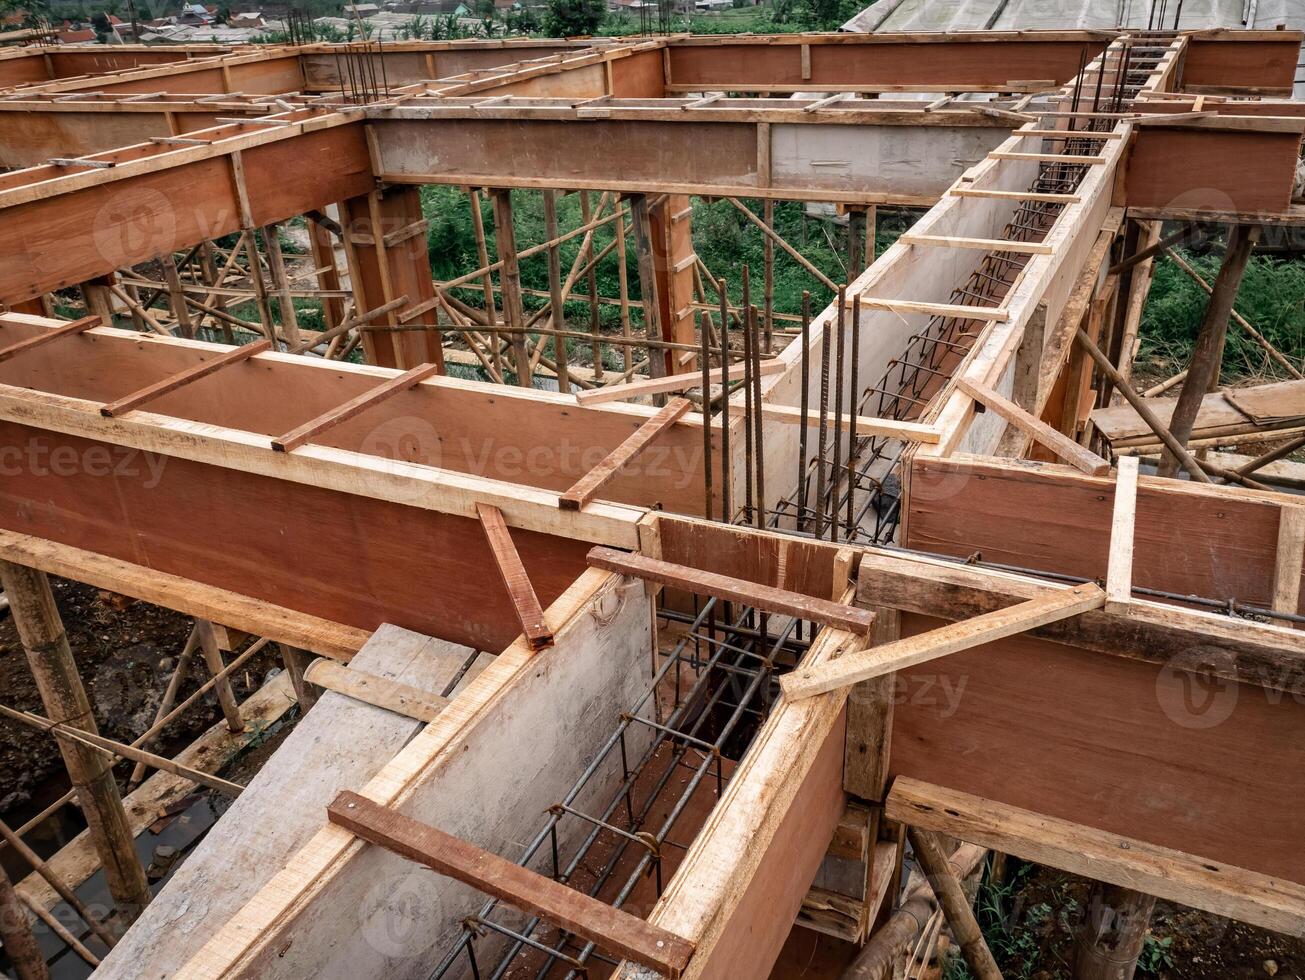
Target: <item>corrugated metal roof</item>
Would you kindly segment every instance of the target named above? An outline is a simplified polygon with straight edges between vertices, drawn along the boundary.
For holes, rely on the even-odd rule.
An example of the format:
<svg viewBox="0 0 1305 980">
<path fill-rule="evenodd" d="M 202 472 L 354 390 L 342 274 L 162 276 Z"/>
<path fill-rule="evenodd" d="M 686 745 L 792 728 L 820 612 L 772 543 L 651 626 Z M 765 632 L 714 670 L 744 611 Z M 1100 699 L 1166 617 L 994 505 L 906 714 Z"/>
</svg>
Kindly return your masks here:
<svg viewBox="0 0 1305 980">
<path fill-rule="evenodd" d="M 1172 29 L 1177 16 L 1179 29 L 1229 28 L 1271 30 L 1282 26 L 1293 29 L 1305 28 L 1305 0 L 1180 0 L 1164 0 L 1164 25 L 1158 23 L 1162 0 L 878 0 L 844 24 L 842 30 L 861 33 L 908 32 L 953 32 L 990 30 L 1145 29 L 1150 21 L 1154 28 Z M 1305 98 L 1305 67 L 1298 66 L 1295 99 Z"/>
</svg>

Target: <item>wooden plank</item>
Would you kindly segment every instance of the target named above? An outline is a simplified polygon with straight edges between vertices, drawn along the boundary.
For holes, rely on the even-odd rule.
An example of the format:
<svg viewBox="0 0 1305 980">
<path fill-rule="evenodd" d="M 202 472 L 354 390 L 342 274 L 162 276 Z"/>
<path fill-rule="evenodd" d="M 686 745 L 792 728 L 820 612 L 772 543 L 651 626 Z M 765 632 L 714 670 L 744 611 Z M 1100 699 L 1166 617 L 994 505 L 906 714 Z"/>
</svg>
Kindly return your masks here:
<svg viewBox="0 0 1305 980">
<path fill-rule="evenodd" d="M 902 244 L 954 248 L 973 249 L 1034 255 L 1039 254 L 1052 254 L 1053 250 L 1051 245 L 1041 242 L 1027 242 L 999 239 L 972 238 L 949 236 L 941 236 L 907 233 L 898 238 Z"/>
<path fill-rule="evenodd" d="M 860 295 L 860 304 L 863 309 L 879 309 L 902 313 L 915 313 L 933 316 L 992 322 L 1005 322 L 1009 317 L 1008 310 L 1003 307 L 985 307 L 969 305 L 901 300 L 865 295 Z M 851 306 L 853 297 L 848 297 L 846 303 Z"/>
<path fill-rule="evenodd" d="M 1305 559 L 1305 508 L 1294 504 L 1284 504 L 1281 511 L 1274 568 L 1272 608 L 1277 612 L 1298 613 L 1301 587 L 1302 564 Z"/>
<path fill-rule="evenodd" d="M 969 186 L 957 186 L 949 190 L 949 194 L 953 196 L 1019 201 L 1044 201 L 1054 203 L 1072 204 L 1081 202 L 1081 197 L 1075 194 L 1051 192 L 1006 191 L 980 188 Z"/>
<path fill-rule="evenodd" d="M 18 355 L 53 342 L 64 337 L 80 334 L 94 327 L 105 326 L 100 316 L 88 316 L 54 328 L 45 333 L 17 342 L 0 349 L 0 363 Z"/>
<path fill-rule="evenodd" d="M 208 376 L 228 366 L 242 362 L 273 347 L 269 340 L 259 340 L 242 346 L 191 367 L 133 393 L 106 404 L 100 408 L 100 415 L 111 418 L 136 408 L 163 395 Z"/>
<path fill-rule="evenodd" d="M 866 634 L 872 628 L 875 616 L 872 612 L 825 599 L 812 597 L 715 573 L 603 547 L 594 547 L 588 554 L 589 565 L 680 589 L 700 595 L 708 595 L 753 606 L 763 611 L 781 614 L 859 634 Z"/>
<path fill-rule="evenodd" d="M 287 433 L 272 440 L 272 448 L 279 452 L 288 453 L 310 441 L 315 437 L 396 395 L 409 389 L 425 379 L 441 372 L 440 365 L 425 362 L 411 369 L 306 422 Z"/>
<path fill-rule="evenodd" d="M 559 506 L 565 510 L 579 510 L 592 501 L 600 489 L 648 445 L 669 428 L 693 406 L 687 399 L 674 398 L 611 452 L 596 466 L 559 497 Z"/>
<path fill-rule="evenodd" d="M 1193 650 L 1201 650 L 1201 660 L 1186 667 L 1200 676 L 1238 682 L 1297 695 L 1305 695 L 1305 635 L 1286 627 L 1138 598 L 1125 610 L 1100 609 L 1033 629 L 1028 635 L 1085 650 L 1162 666 L 1188 661 Z M 862 554 L 858 572 L 859 603 L 879 602 L 892 611 L 926 615 L 952 621 L 966 619 L 1025 601 L 1050 588 L 1062 588 L 1034 577 L 1000 572 L 940 559 L 908 558 L 875 550 Z"/>
<path fill-rule="evenodd" d="M 1136 839 L 1115 834 L 906 777 L 899 777 L 894 783 L 886 804 L 886 816 L 1032 861 L 1294 936 L 1305 936 L 1305 886 Z"/>
<path fill-rule="evenodd" d="M 546 622 L 540 603 L 512 539 L 502 512 L 492 505 L 477 504 L 477 512 L 496 564 L 521 626 L 531 648 L 537 651 L 553 644 L 553 634 Z"/>
<path fill-rule="evenodd" d="M 1104 606 L 1106 593 L 1093 582 L 1063 590 L 1057 590 L 1009 608 L 983 615 L 892 643 L 847 654 L 836 662 L 796 671 L 780 679 L 781 688 L 785 696 L 794 700 L 808 698 L 897 670 L 907 668 Z"/>
<path fill-rule="evenodd" d="M 1109 557 L 1106 581 L 1107 607 L 1130 604 L 1132 594 L 1132 575 L 1139 465 L 1136 457 L 1126 457 L 1119 460 L 1113 508 Z M 1296 582 L 1300 580 L 1300 568 L 1296 569 Z"/>
<path fill-rule="evenodd" d="M 372 673 L 324 659 L 316 659 L 304 672 L 304 680 L 323 688 L 422 722 L 429 723 L 450 704 L 448 698 Z"/>
<path fill-rule="evenodd" d="M 0 558 L 168 608 L 195 617 L 218 622 L 341 661 L 348 661 L 370 636 L 372 631 L 348 626 L 249 596 L 64 544 L 0 529 Z"/>
<path fill-rule="evenodd" d="M 1097 165 L 1104 164 L 1109 161 L 1104 156 L 1042 153 L 994 151 L 988 154 L 990 159 L 1005 160 L 1020 160 L 1038 162 L 1050 162 L 1068 164 L 1076 164 Z"/>
<path fill-rule="evenodd" d="M 576 401 L 582 405 L 592 405 L 650 395 L 684 390 L 702 385 L 701 374 L 690 373 L 605 386 L 575 393 Z M 763 378 L 787 372 L 789 365 L 783 359 L 774 358 L 760 362 L 760 373 Z M 722 368 L 711 369 L 708 383 L 721 384 L 723 375 Z M 741 380 L 741 369 L 735 368 L 732 372 L 733 381 Z"/>
<path fill-rule="evenodd" d="M 1024 431 L 1036 441 L 1076 468 L 1089 475 L 1100 476 L 1109 471 L 1110 465 L 1106 460 L 1080 445 L 985 385 L 974 382 L 962 375 L 958 375 L 954 380 L 958 388 L 1009 422 Z"/>
<path fill-rule="evenodd" d="M 836 416 L 831 411 L 825 415 L 826 426 L 837 426 L 844 432 L 851 432 L 854 421 L 856 433 L 860 436 L 876 436 L 923 444 L 936 444 L 940 441 L 941 433 L 937 426 L 925 423 L 858 415 L 854 417 L 847 414 Z M 761 409 L 762 418 L 786 424 L 802 424 L 804 416 L 798 407 L 763 403 Z M 820 411 L 810 408 L 805 415 L 806 425 L 819 426 L 821 422 Z M 731 416 L 743 416 L 747 406 L 732 401 L 729 406 Z"/>
<path fill-rule="evenodd" d="M 330 822 L 399 855 L 462 882 L 528 913 L 535 914 L 609 952 L 652 968 L 673 979 L 680 977 L 692 954 L 694 945 L 670 932 L 483 849 L 352 792 L 343 790 L 327 810 Z"/>
</svg>

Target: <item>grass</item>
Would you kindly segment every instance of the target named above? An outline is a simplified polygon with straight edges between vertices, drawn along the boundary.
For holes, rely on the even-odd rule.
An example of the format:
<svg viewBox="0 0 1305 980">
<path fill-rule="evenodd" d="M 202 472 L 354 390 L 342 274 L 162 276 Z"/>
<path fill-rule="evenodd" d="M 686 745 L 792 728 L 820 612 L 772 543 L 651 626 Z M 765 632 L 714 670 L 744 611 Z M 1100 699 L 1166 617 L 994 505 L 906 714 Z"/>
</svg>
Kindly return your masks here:
<svg viewBox="0 0 1305 980">
<path fill-rule="evenodd" d="M 1140 360 L 1159 375 L 1181 370 L 1189 361 L 1208 296 L 1169 258 L 1158 261 L 1149 297 L 1142 317 Z M 1288 358 L 1299 364 L 1305 352 L 1305 263 L 1266 256 L 1251 258 L 1234 308 Z M 1224 378 L 1233 381 L 1264 377 L 1276 378 L 1288 376 L 1236 323 L 1230 324 L 1223 366 Z M 1215 281 L 1223 253 L 1217 249 L 1204 256 L 1185 251 L 1181 256 L 1209 282 Z"/>
</svg>

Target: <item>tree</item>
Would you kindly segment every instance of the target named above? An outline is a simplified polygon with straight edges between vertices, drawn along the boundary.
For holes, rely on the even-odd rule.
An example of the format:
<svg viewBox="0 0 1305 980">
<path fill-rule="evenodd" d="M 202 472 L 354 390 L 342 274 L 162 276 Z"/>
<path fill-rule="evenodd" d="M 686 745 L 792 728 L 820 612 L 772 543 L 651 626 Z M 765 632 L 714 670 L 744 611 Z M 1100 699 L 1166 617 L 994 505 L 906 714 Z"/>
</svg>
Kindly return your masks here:
<svg viewBox="0 0 1305 980">
<path fill-rule="evenodd" d="M 592 34 L 602 22 L 606 13 L 604 0 L 548 0 L 545 29 L 550 36 L 561 37 Z"/>
</svg>

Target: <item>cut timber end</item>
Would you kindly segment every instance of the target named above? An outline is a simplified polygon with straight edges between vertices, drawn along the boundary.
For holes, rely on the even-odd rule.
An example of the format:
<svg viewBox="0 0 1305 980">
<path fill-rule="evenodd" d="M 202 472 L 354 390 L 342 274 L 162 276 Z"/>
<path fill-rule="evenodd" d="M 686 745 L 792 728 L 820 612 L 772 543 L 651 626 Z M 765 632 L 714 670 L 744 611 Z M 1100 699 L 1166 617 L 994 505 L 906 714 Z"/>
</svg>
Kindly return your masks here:
<svg viewBox="0 0 1305 980">
<path fill-rule="evenodd" d="M 328 808 L 329 821 L 367 841 L 459 881 L 576 934 L 606 951 L 657 970 L 672 980 L 681 976 L 695 948 L 685 939 L 522 866 L 352 792 L 342 791 Z"/>
</svg>

